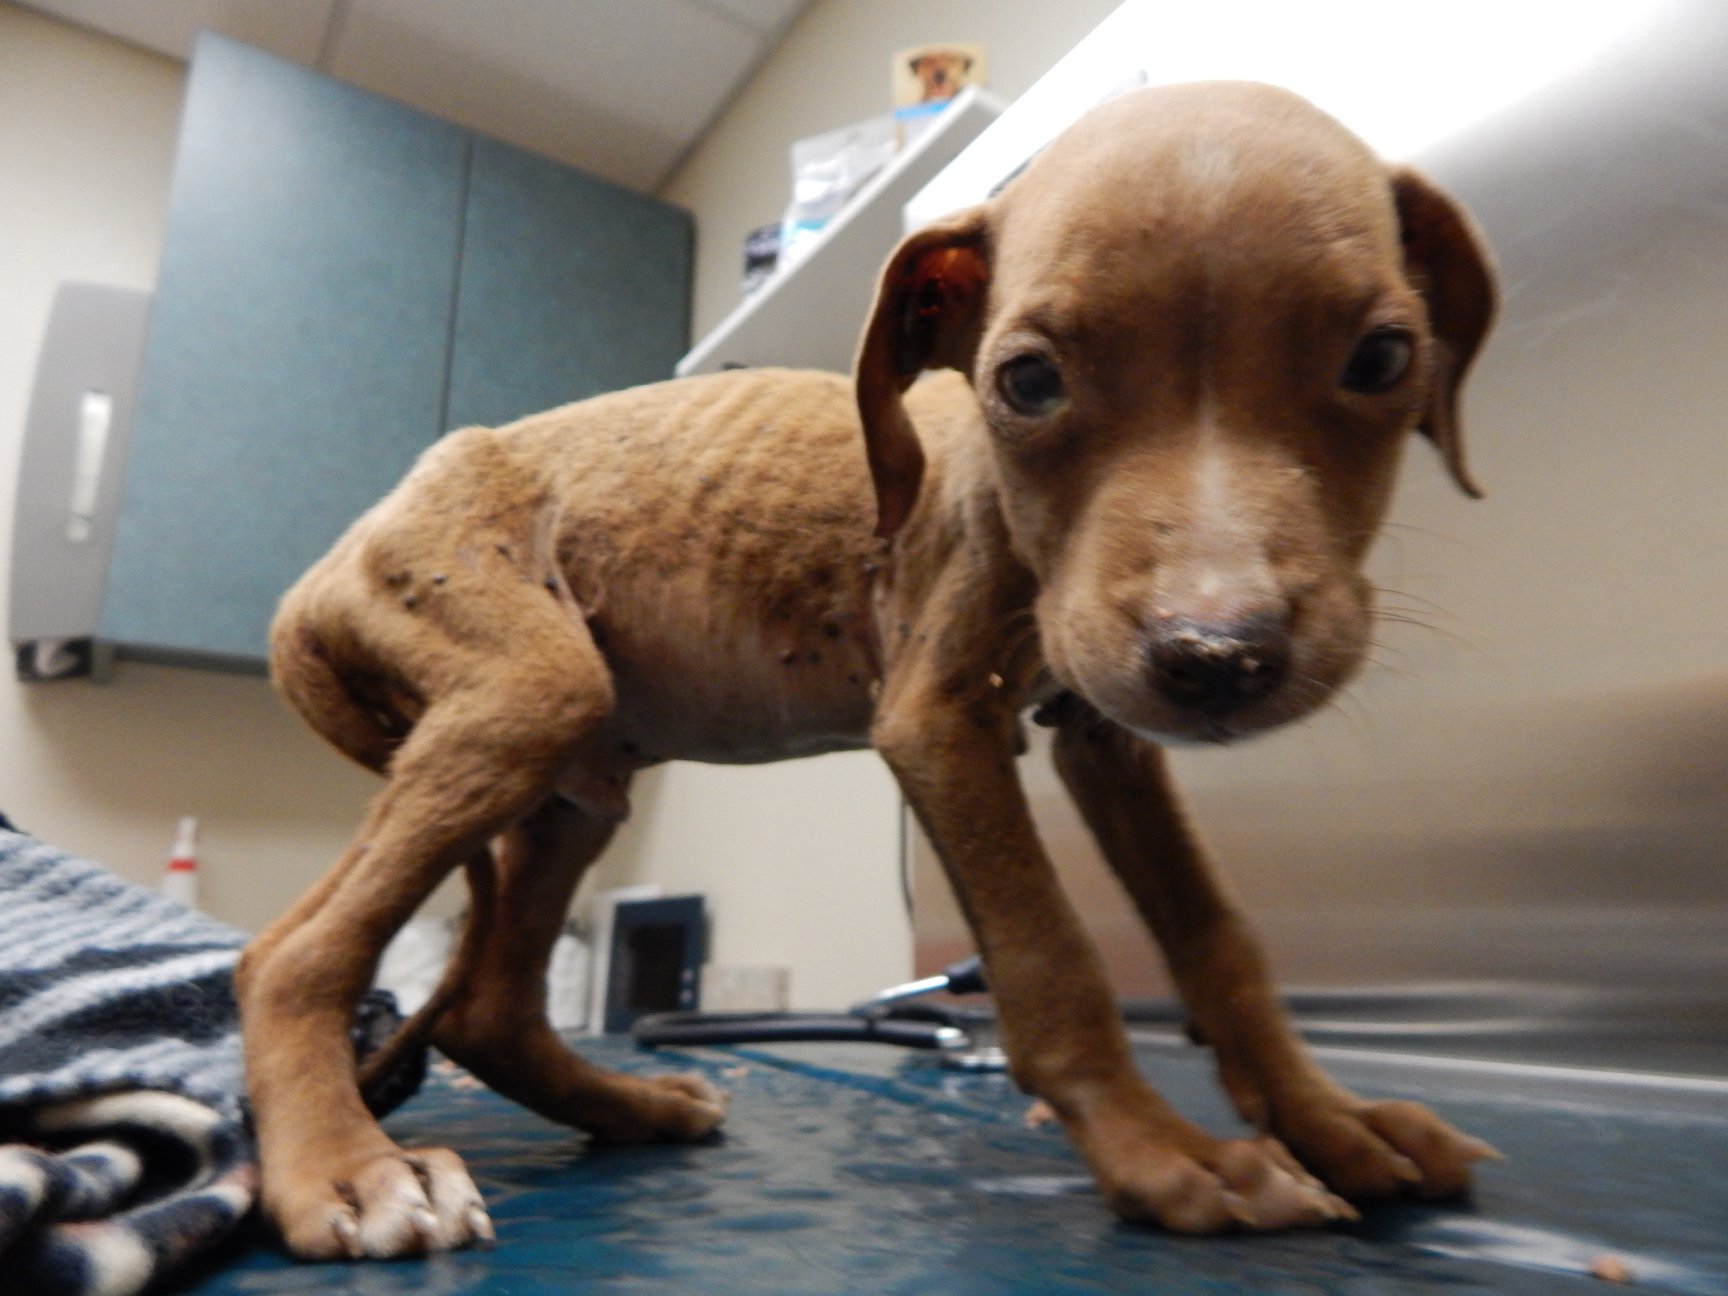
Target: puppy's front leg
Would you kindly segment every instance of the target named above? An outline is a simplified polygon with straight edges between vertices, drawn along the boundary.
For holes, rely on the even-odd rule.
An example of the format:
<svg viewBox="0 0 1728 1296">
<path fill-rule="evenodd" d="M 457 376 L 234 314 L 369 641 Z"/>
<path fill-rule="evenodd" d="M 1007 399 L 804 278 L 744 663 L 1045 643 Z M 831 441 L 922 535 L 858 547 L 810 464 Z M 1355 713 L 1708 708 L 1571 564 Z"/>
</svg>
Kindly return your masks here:
<svg viewBox="0 0 1728 1296">
<path fill-rule="evenodd" d="M 940 855 L 985 959 L 1014 1079 L 1051 1106 L 1089 1164 L 1110 1204 L 1123 1216 L 1185 1232 L 1215 1232 L 1239 1225 L 1259 1229 L 1316 1226 L 1354 1213 L 1313 1179 L 1273 1140 L 1220 1141 L 1181 1118 L 1137 1073 L 1108 983 L 1036 837 L 1027 804 L 1014 769 L 1012 710 L 987 687 L 969 691 L 937 660 L 927 659 L 897 669 L 880 708 L 874 739 Z"/>
<path fill-rule="evenodd" d="M 1313 1060 L 1287 1020 L 1256 938 L 1220 883 L 1170 791 L 1162 751 L 1103 719 L 1079 702 L 1071 702 L 1059 717 L 1055 749 L 1056 766 L 1111 865 L 1160 943 L 1196 1028 L 1215 1050 L 1222 1082 L 1243 1118 L 1283 1141 L 1336 1192 L 1362 1200 L 1408 1192 L 1437 1198 L 1467 1189 L 1473 1162 L 1496 1154 L 1485 1142 L 1463 1135 L 1418 1103 L 1364 1101 L 1335 1084 Z"/>
</svg>

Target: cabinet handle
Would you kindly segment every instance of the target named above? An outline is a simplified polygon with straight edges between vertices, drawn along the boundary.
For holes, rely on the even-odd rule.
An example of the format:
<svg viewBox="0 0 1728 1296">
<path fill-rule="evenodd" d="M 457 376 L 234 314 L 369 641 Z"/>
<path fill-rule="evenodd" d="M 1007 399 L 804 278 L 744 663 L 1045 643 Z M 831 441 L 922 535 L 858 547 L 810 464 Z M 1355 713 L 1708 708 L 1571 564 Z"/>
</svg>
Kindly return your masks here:
<svg viewBox="0 0 1728 1296">
<path fill-rule="evenodd" d="M 78 416 L 77 441 L 69 504 L 66 537 L 71 543 L 85 543 L 91 538 L 96 511 L 96 504 L 113 415 L 113 397 L 108 392 L 87 389 L 80 396 Z"/>
</svg>

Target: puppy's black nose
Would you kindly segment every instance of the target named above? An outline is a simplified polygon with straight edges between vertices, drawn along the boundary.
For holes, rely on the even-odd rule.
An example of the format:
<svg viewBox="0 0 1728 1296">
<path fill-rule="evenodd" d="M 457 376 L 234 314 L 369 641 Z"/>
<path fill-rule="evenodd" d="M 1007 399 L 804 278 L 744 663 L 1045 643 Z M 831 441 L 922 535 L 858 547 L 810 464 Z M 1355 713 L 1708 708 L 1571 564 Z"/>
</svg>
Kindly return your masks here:
<svg viewBox="0 0 1728 1296">
<path fill-rule="evenodd" d="M 1167 702 L 1189 708 L 1209 712 L 1230 711 L 1268 695 L 1284 681 L 1289 669 L 1290 645 L 1288 632 L 1280 617 L 1255 616 L 1225 624 L 1211 624 L 1178 617 L 1161 619 L 1153 628 L 1149 650 L 1152 684 Z"/>
</svg>

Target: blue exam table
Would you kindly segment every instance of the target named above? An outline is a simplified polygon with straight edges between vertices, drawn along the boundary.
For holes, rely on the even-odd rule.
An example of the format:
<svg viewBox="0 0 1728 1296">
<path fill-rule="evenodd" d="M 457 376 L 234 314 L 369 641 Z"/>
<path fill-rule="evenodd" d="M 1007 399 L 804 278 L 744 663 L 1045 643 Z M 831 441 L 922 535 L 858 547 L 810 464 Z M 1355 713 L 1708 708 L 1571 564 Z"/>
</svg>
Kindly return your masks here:
<svg viewBox="0 0 1728 1296">
<path fill-rule="evenodd" d="M 1470 1296 L 1507 1293 L 1604 1296 L 1617 1285 L 1590 1272 L 1622 1270 L 1632 1291 L 1728 1296 L 1728 1083 L 1330 1051 L 1325 1061 L 1346 1084 L 1381 1095 L 1420 1098 L 1506 1153 L 1505 1163 L 1483 1165 L 1472 1201 L 1373 1207 L 1361 1224 L 1310 1234 L 1192 1239 L 1121 1224 L 1105 1211 L 1059 1130 L 1025 1126 L 1026 1100 L 1003 1075 L 964 1075 L 940 1068 L 932 1056 L 865 1044 L 807 1044 L 642 1051 L 620 1038 L 581 1042 L 594 1059 L 625 1069 L 699 1069 L 734 1095 L 725 1132 L 704 1145 L 597 1149 L 442 1068 L 386 1125 L 400 1141 L 449 1144 L 465 1155 L 489 1203 L 500 1239 L 497 1249 L 368 1266 L 302 1266 L 282 1257 L 259 1227 L 233 1245 L 191 1289 L 201 1296 L 336 1293 L 472 1296 L 639 1293 L 885 1293 L 939 1296 L 1130 1292 L 1304 1296 Z M 1208 1054 L 1174 1040 L 1138 1044 L 1140 1063 L 1185 1113 L 1221 1132 L 1237 1128 L 1212 1081 Z"/>
</svg>

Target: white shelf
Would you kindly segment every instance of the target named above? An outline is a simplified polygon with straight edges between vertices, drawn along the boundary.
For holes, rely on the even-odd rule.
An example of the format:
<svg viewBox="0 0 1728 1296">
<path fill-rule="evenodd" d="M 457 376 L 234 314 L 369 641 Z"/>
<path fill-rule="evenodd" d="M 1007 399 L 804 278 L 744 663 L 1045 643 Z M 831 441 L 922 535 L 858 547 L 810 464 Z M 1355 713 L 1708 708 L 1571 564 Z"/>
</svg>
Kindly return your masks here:
<svg viewBox="0 0 1728 1296">
<path fill-rule="evenodd" d="M 907 148 L 882 169 L 822 231 L 799 261 L 777 272 L 692 349 L 675 367 L 680 377 L 732 367 L 785 366 L 850 371 L 862 323 L 872 302 L 880 268 L 903 233 L 903 206 L 992 122 L 1003 109 L 1002 101 L 977 87 L 969 87 Z"/>
</svg>

